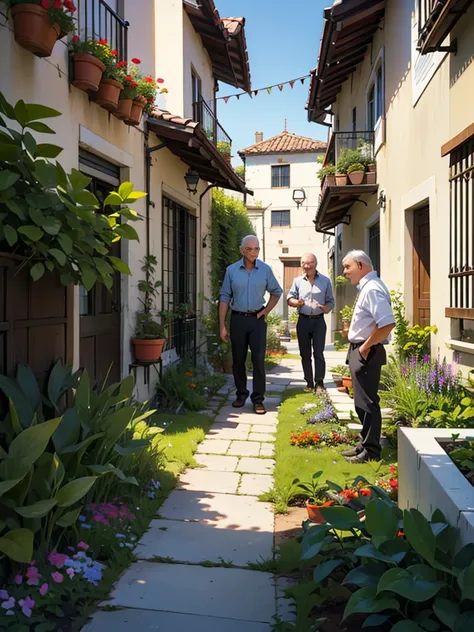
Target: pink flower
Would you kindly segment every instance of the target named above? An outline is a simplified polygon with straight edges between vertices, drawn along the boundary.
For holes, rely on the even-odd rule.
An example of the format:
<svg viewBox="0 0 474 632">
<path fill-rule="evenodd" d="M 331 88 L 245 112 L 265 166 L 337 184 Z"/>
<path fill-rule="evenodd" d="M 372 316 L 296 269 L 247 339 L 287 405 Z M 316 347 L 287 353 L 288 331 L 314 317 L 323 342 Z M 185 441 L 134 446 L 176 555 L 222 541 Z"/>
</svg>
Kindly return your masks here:
<svg viewBox="0 0 474 632">
<path fill-rule="evenodd" d="M 35 605 L 35 601 L 33 600 L 28 596 L 24 599 L 18 601 L 20 602 L 18 602 L 21 607 L 22 612 L 26 617 L 30 617 L 32 613 L 32 609 Z"/>
<path fill-rule="evenodd" d="M 82 541 L 79 543 L 78 543 L 77 547 L 86 551 L 89 549 L 89 545 Z"/>
<path fill-rule="evenodd" d="M 63 567 L 65 562 L 68 558 L 68 556 L 63 554 L 60 554 L 55 551 L 51 551 L 48 557 L 48 559 L 49 563 L 59 569 Z"/>
<path fill-rule="evenodd" d="M 75 573 L 73 568 L 68 568 L 66 571 L 66 572 L 70 579 L 72 579 L 74 577 Z"/>
<path fill-rule="evenodd" d="M 21 585 L 23 580 L 23 576 L 21 575 L 17 575 L 14 580 L 17 585 Z"/>
<path fill-rule="evenodd" d="M 30 585 L 38 586 L 39 585 L 39 581 L 41 578 L 41 576 L 38 570 L 35 566 L 31 566 L 26 570 L 26 575 L 28 579 L 27 584 Z"/>
<path fill-rule="evenodd" d="M 64 579 L 64 578 L 62 574 L 58 572 L 55 572 L 50 575 L 55 583 L 62 583 Z"/>
<path fill-rule="evenodd" d="M 40 587 L 39 591 L 41 596 L 45 596 L 48 591 L 49 587 L 47 583 L 45 583 Z"/>
</svg>

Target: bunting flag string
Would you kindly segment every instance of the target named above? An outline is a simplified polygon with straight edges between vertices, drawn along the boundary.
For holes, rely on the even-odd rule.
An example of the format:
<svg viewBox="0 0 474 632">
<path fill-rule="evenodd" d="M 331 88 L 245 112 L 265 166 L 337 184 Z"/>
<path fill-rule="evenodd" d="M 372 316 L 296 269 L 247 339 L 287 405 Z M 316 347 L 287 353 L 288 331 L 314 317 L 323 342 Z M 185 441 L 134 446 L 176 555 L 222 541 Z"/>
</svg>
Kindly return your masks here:
<svg viewBox="0 0 474 632">
<path fill-rule="evenodd" d="M 279 91 L 283 91 L 284 86 L 289 85 L 292 89 L 297 81 L 300 81 L 302 85 L 306 82 L 304 81 L 310 76 L 309 74 L 304 76 L 280 83 L 253 90 L 249 93 L 246 92 L 242 92 L 230 95 L 216 97 L 215 101 L 219 100 L 223 100 L 226 104 L 230 98 L 235 97 L 239 100 L 241 96 L 247 95 L 251 97 L 256 96 L 265 89 L 268 94 L 271 94 L 273 88 L 278 87 Z"/>
</svg>

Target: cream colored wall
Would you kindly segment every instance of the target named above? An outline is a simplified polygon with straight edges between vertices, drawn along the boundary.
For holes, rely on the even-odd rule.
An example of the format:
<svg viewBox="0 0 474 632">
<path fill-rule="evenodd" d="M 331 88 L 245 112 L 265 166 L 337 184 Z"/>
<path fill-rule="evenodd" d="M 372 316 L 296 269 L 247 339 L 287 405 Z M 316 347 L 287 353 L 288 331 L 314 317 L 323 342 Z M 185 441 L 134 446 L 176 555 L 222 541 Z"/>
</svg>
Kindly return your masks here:
<svg viewBox="0 0 474 632">
<path fill-rule="evenodd" d="M 155 15 L 155 24 L 156 40 L 155 55 L 157 72 L 165 81 L 165 85 L 169 91 L 164 98 L 160 99 L 159 105 L 173 113 L 179 115 L 183 115 L 184 91 L 183 68 L 184 34 L 183 23 L 183 0 L 153 0 L 157 8 Z"/>
<path fill-rule="evenodd" d="M 441 158 L 441 145 L 474 121 L 470 104 L 474 81 L 473 52 L 472 43 L 474 36 L 474 8 L 460 21 L 453 34 L 458 40 L 459 54 L 445 56 L 418 101 L 413 105 L 411 32 L 413 0 L 392 0 L 387 3 L 383 31 L 378 31 L 374 41 L 372 52 L 357 69 L 352 78 L 346 81 L 336 103 L 335 112 L 340 115 L 340 131 L 351 130 L 352 108 L 356 105 L 358 114 L 358 129 L 364 129 L 365 115 L 365 92 L 372 65 L 382 47 L 384 47 L 385 71 L 386 142 L 377 155 L 377 179 L 380 191 L 385 191 L 387 199 L 386 209 L 380 211 L 382 277 L 390 289 L 395 289 L 398 283 L 402 284 L 408 317 L 413 318 L 413 246 L 412 235 L 413 211 L 427 201 L 430 205 L 431 255 L 431 321 L 440 329 L 433 341 L 433 352 L 442 355 L 449 354 L 445 344 L 451 335 L 451 322 L 443 315 L 449 300 L 449 246 L 447 236 L 449 229 L 449 157 Z M 343 253 L 352 247 L 364 248 L 364 224 L 370 213 L 376 211 L 376 204 L 371 203 L 365 212 L 358 204 L 353 209 L 351 226 L 343 228 Z"/>
<path fill-rule="evenodd" d="M 184 90 L 184 115 L 191 118 L 193 114 L 192 82 L 191 78 L 192 68 L 201 80 L 201 89 L 203 99 L 213 108 L 212 100 L 214 97 L 214 79 L 212 69 L 211 61 L 207 52 L 203 46 L 201 38 L 196 33 L 191 23 L 187 14 L 183 10 L 184 20 L 184 51 L 183 58 L 184 74 L 183 78 Z"/>
</svg>

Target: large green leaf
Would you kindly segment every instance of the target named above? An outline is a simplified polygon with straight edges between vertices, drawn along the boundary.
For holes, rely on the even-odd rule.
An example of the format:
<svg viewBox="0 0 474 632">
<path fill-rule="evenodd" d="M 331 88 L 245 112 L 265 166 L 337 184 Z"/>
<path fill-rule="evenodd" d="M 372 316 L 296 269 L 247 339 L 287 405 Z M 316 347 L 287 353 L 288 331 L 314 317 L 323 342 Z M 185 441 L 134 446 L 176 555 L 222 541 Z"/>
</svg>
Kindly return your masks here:
<svg viewBox="0 0 474 632">
<path fill-rule="evenodd" d="M 71 506 L 83 498 L 91 488 L 97 479 L 97 476 L 91 477 L 84 477 L 76 479 L 67 484 L 59 490 L 55 499 L 59 507 L 69 507 Z"/>
<path fill-rule="evenodd" d="M 381 615 L 376 614 L 368 616 L 362 624 L 362 628 L 372 627 L 376 627 L 380 629 L 380 627 L 390 619 L 390 615 Z"/>
<path fill-rule="evenodd" d="M 56 132 L 47 125 L 45 123 L 39 122 L 30 122 L 25 126 L 37 132 L 47 134 L 56 134 Z"/>
<path fill-rule="evenodd" d="M 8 170 L 0 171 L 0 191 L 4 191 L 14 185 L 20 177 L 20 175 L 14 172 Z"/>
<path fill-rule="evenodd" d="M 41 518 L 47 515 L 56 505 L 56 501 L 52 499 L 40 501 L 32 505 L 20 507 L 16 507 L 15 510 L 18 514 L 25 518 L 31 519 L 36 518 Z"/>
<path fill-rule="evenodd" d="M 4 375 L 0 375 L 0 388 L 7 397 L 12 401 L 19 416 L 22 427 L 25 428 L 31 424 L 34 414 L 34 410 L 21 388 L 14 380 Z"/>
<path fill-rule="evenodd" d="M 103 465 L 88 465 L 88 469 L 97 474 L 102 475 L 112 473 L 119 479 L 123 481 L 126 477 L 122 470 L 114 466 L 110 463 Z"/>
<path fill-rule="evenodd" d="M 340 566 L 344 562 L 341 560 L 334 559 L 332 560 L 328 560 L 316 566 L 313 573 L 313 580 L 315 583 L 319 583 L 328 577 L 334 570 Z"/>
<path fill-rule="evenodd" d="M 309 560 L 316 556 L 321 550 L 326 542 L 326 538 L 329 527 L 325 525 L 320 525 L 322 526 L 312 527 L 307 531 L 306 531 L 303 537 L 301 560 Z"/>
<path fill-rule="evenodd" d="M 38 241 L 44 236 L 44 232 L 36 225 L 26 225 L 18 227 L 18 232 L 25 236 L 29 239 L 34 242 Z"/>
<path fill-rule="evenodd" d="M 468 567 L 474 559 L 474 543 L 468 543 L 458 552 L 454 558 L 453 562 L 453 566 L 462 570 Z"/>
<path fill-rule="evenodd" d="M 325 520 L 334 528 L 340 530 L 348 530 L 360 526 L 360 522 L 358 517 L 357 512 L 347 507 L 336 506 L 334 507 L 327 507 L 321 508 L 321 513 Z"/>
<path fill-rule="evenodd" d="M 131 274 L 131 272 L 127 264 L 119 258 L 118 258 L 114 256 L 109 256 L 108 258 L 114 267 L 121 273 L 129 275 Z"/>
<path fill-rule="evenodd" d="M 76 408 L 88 411 L 90 404 L 91 389 L 89 376 L 87 370 L 84 370 L 80 378 L 78 386 L 75 393 L 74 404 Z"/>
<path fill-rule="evenodd" d="M 451 630 L 454 630 L 455 622 L 458 617 L 460 613 L 460 606 L 459 604 L 444 598 L 438 598 L 434 601 L 433 608 L 434 612 L 440 621 L 445 625 Z"/>
<path fill-rule="evenodd" d="M 116 227 L 115 232 L 125 239 L 139 241 L 139 237 L 137 231 L 131 226 L 127 224 L 123 224 Z"/>
<path fill-rule="evenodd" d="M 64 514 L 56 521 L 56 525 L 62 528 L 69 528 L 75 524 L 82 510 L 82 506 L 74 509 Z"/>
<path fill-rule="evenodd" d="M 407 619 L 397 623 L 391 628 L 391 632 L 425 632 L 423 628 L 419 626 L 416 622 Z"/>
<path fill-rule="evenodd" d="M 433 561 L 436 548 L 436 538 L 431 528 L 429 523 L 423 515 L 416 509 L 404 510 L 403 524 L 404 532 L 407 539 L 410 544 L 416 552 L 429 562 Z"/>
<path fill-rule="evenodd" d="M 33 532 L 28 529 L 19 528 L 10 531 L 0 538 L 0 551 L 13 560 L 20 563 L 28 563 L 31 561 L 33 554 L 33 540 L 34 536 Z"/>
<path fill-rule="evenodd" d="M 41 119 L 61 116 L 61 112 L 49 107 L 39 104 L 26 104 L 27 120 L 28 123 Z"/>
<path fill-rule="evenodd" d="M 45 158 L 53 159 L 57 157 L 63 150 L 63 148 L 53 144 L 46 143 L 42 143 L 37 145 L 36 152 L 37 156 Z"/>
<path fill-rule="evenodd" d="M 0 136 L 0 160 L 7 162 L 15 162 L 20 159 L 21 151 L 20 146 L 13 141 L 14 140 L 8 141 L 4 136 Z"/>
<path fill-rule="evenodd" d="M 33 280 L 36 281 L 40 279 L 43 275 L 45 272 L 45 267 L 43 263 L 39 262 L 32 266 L 30 270 L 30 274 Z"/>
<path fill-rule="evenodd" d="M 30 403 L 32 410 L 36 412 L 41 404 L 41 394 L 36 377 L 29 365 L 18 365 L 16 377 L 18 384 Z"/>
<path fill-rule="evenodd" d="M 133 183 L 129 182 L 123 182 L 119 187 L 118 191 L 118 195 L 120 196 L 122 200 L 126 200 L 133 190 Z"/>
<path fill-rule="evenodd" d="M 150 443 L 148 439 L 137 439 L 135 440 L 131 440 L 121 445 L 117 444 L 114 449 L 119 454 L 123 456 L 129 456 L 135 454 L 140 451 L 148 447 Z"/>
<path fill-rule="evenodd" d="M 109 415 L 103 419 L 100 425 L 100 429 L 106 433 L 107 439 L 112 442 L 116 442 L 126 429 L 134 413 L 134 408 L 130 406 L 119 409 L 110 415 Z"/>
<path fill-rule="evenodd" d="M 3 226 L 5 237 L 9 245 L 9 246 L 13 246 L 17 241 L 18 239 L 18 235 L 16 230 L 11 226 L 7 224 Z"/>
<path fill-rule="evenodd" d="M 69 374 L 68 368 L 64 366 L 60 360 L 58 360 L 51 371 L 48 381 L 47 390 L 49 399 L 55 408 L 59 411 L 59 404 L 62 397 L 67 391 L 68 384 L 67 381 Z"/>
<path fill-rule="evenodd" d="M 72 239 L 67 235 L 63 233 L 62 234 L 58 234 L 57 239 L 61 246 L 61 247 L 66 254 L 69 255 L 72 253 L 74 244 L 73 243 Z"/>
<path fill-rule="evenodd" d="M 64 252 L 58 249 L 53 248 L 49 250 L 49 254 L 53 256 L 61 266 L 65 266 L 67 261 L 66 254 L 65 256 Z"/>
<path fill-rule="evenodd" d="M 84 263 L 81 267 L 82 279 L 82 283 L 87 291 L 90 291 L 96 282 L 98 277 L 97 272 L 90 266 Z"/>
<path fill-rule="evenodd" d="M 433 598 L 446 583 L 439 580 L 437 572 L 429 566 L 422 564 L 415 564 L 406 569 L 400 568 L 395 568 L 387 570 L 381 578 L 377 588 L 377 594 L 386 591 L 394 592 L 412 601 L 419 602 L 423 602 Z"/>
<path fill-rule="evenodd" d="M 346 605 L 344 612 L 343 621 L 352 614 L 361 613 L 377 613 L 386 610 L 397 610 L 400 606 L 399 602 L 394 598 L 381 596 L 377 596 L 374 589 L 370 588 L 362 588 L 352 594 L 352 595 Z"/>
<path fill-rule="evenodd" d="M 76 409 L 74 407 L 66 410 L 57 429 L 56 430 L 53 435 L 53 442 L 57 453 L 61 454 L 67 446 L 75 445 L 79 438 L 81 428 Z"/>
<path fill-rule="evenodd" d="M 8 492 L 12 489 L 22 480 L 21 478 L 17 478 L 17 479 L 8 480 L 4 481 L 0 481 L 0 497 L 4 494 Z"/>
<path fill-rule="evenodd" d="M 86 176 L 76 169 L 72 169 L 71 173 L 69 175 L 69 181 L 73 190 L 76 192 L 86 188 L 91 182 L 92 178 Z"/>
<path fill-rule="evenodd" d="M 31 427 L 26 429 L 13 440 L 9 449 L 9 460 L 24 466 L 29 467 L 34 464 L 45 450 L 50 439 L 60 422 L 62 418 L 56 418 L 51 420 Z"/>
<path fill-rule="evenodd" d="M 48 162 L 36 161 L 35 166 L 35 175 L 39 182 L 47 189 L 53 188 L 57 186 L 58 182 L 57 171 L 55 166 Z"/>
<path fill-rule="evenodd" d="M 53 236 L 57 235 L 62 230 L 63 226 L 62 222 L 58 219 L 54 217 L 49 216 L 45 218 L 45 219 L 42 225 L 43 230 L 48 234 Z"/>
<path fill-rule="evenodd" d="M 469 599 L 474 601 L 474 561 L 472 561 L 471 564 L 460 572 L 457 580 L 462 592 L 462 599 Z"/>
<path fill-rule="evenodd" d="M 147 193 L 139 191 L 133 191 L 124 199 L 124 203 L 128 204 L 133 202 L 146 196 L 148 194 Z"/>
<path fill-rule="evenodd" d="M 118 192 L 111 192 L 106 198 L 104 201 L 104 208 L 107 206 L 119 206 L 123 204 L 123 200 L 121 196 Z"/>
<path fill-rule="evenodd" d="M 378 499 L 369 502 L 366 507 L 366 512 L 365 525 L 368 532 L 373 536 L 372 541 L 377 548 L 383 542 L 397 537 L 399 521 L 393 503 L 389 503 Z"/>
<path fill-rule="evenodd" d="M 354 585 L 360 588 L 365 587 L 376 589 L 379 581 L 386 569 L 385 564 L 369 563 L 357 567 L 351 570 L 346 576 L 343 581 L 343 584 L 347 584 Z"/>
<path fill-rule="evenodd" d="M 386 545 L 389 543 L 384 542 L 378 550 L 371 542 L 358 548 L 354 553 L 358 557 L 373 559 L 384 562 L 399 564 L 404 558 L 407 552 L 407 547 L 403 548 L 402 540 L 400 537 L 400 545 L 397 547 L 393 547 L 393 550 L 387 550 Z"/>
</svg>

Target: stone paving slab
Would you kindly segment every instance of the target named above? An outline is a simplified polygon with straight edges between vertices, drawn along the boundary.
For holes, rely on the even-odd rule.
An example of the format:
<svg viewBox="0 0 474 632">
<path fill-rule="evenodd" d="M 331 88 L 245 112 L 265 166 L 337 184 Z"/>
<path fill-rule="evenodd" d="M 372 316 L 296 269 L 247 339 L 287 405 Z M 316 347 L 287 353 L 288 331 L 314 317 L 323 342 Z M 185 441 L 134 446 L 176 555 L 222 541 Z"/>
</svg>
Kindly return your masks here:
<svg viewBox="0 0 474 632">
<path fill-rule="evenodd" d="M 216 439 L 206 439 L 198 445 L 197 454 L 208 454 L 225 455 L 229 447 L 231 442 L 230 440 Z"/>
<path fill-rule="evenodd" d="M 217 425 L 213 425 L 208 432 L 207 437 L 210 439 L 228 439 L 232 440 L 236 439 L 240 440 L 244 440 L 248 439 L 249 434 L 251 426 L 242 424 L 237 427 L 223 427 L 221 423 Z"/>
<path fill-rule="evenodd" d="M 196 454 L 194 458 L 196 462 L 204 467 L 213 471 L 227 471 L 231 472 L 235 471 L 238 461 L 238 457 L 230 456 L 225 456 L 201 454 Z"/>
<path fill-rule="evenodd" d="M 158 515 L 171 521 L 178 520 L 188 520 L 199 521 L 206 524 L 211 524 L 216 528 L 239 530 L 273 532 L 274 517 L 271 503 L 259 502 L 255 497 L 199 492 L 189 492 L 185 494 L 179 491 L 173 491 L 160 508 Z"/>
<path fill-rule="evenodd" d="M 159 612 L 148 610 L 124 609 L 116 611 L 95 613 L 92 622 L 84 627 L 82 632 L 130 632 L 130 630 L 138 630 L 142 632 L 173 632 L 177 631 L 196 632 L 241 632 L 271 632 L 270 624 L 209 616 L 199 616 L 168 612 Z"/>
<path fill-rule="evenodd" d="M 259 456 L 266 456 L 264 457 L 273 456 L 274 454 L 274 448 L 273 444 L 267 443 L 263 443 L 262 442 L 260 451 Z"/>
<path fill-rule="evenodd" d="M 258 442 L 251 442 L 241 441 L 235 440 L 237 441 L 232 441 L 228 451 L 228 455 L 243 456 L 258 456 L 260 451 L 261 444 Z"/>
<path fill-rule="evenodd" d="M 259 433 L 251 432 L 248 437 L 248 440 L 251 441 L 270 442 L 274 442 L 275 440 L 275 436 L 271 434 L 265 433 Z"/>
<path fill-rule="evenodd" d="M 274 460 L 248 457 L 242 457 L 239 461 L 235 471 L 254 474 L 271 474 L 274 468 L 275 462 Z"/>
<path fill-rule="evenodd" d="M 267 385 L 267 390 L 271 392 L 282 392 L 286 390 L 287 388 L 287 386 L 280 383 L 281 384 L 271 384 Z"/>
<path fill-rule="evenodd" d="M 276 433 L 278 423 L 269 421 L 269 423 L 263 424 L 256 424 L 252 425 L 252 432 L 267 433 Z"/>
<path fill-rule="evenodd" d="M 166 564 L 140 561 L 131 565 L 125 572 L 113 591 L 108 605 L 159 611 L 163 610 L 188 614 L 270 623 L 275 612 L 275 596 L 273 577 L 270 573 L 257 572 L 249 570 L 224 568 L 212 568 L 175 564 Z"/>
<path fill-rule="evenodd" d="M 269 411 L 265 414 L 259 415 L 249 412 L 242 413 L 241 415 L 237 415 L 233 414 L 227 415 L 221 411 L 215 420 L 215 423 L 230 422 L 240 424 L 256 425 L 255 424 L 276 426 L 278 422 L 278 412 Z"/>
<path fill-rule="evenodd" d="M 258 496 L 263 493 L 268 491 L 273 486 L 273 476 L 261 474 L 243 474 L 239 490 L 239 494 Z"/>
<path fill-rule="evenodd" d="M 358 431 L 362 430 L 362 424 L 360 424 L 355 422 L 353 423 L 348 423 L 347 426 L 350 430 Z"/>
<path fill-rule="evenodd" d="M 240 477 L 238 473 L 232 472 L 221 472 L 217 475 L 214 471 L 199 469 L 187 470 L 180 478 L 176 488 L 179 490 L 190 491 L 196 491 L 215 492 L 232 494 L 236 493 Z"/>
<path fill-rule="evenodd" d="M 148 531 L 144 535 L 133 552 L 138 559 L 149 560 L 159 556 L 164 557 L 170 557 L 178 562 L 200 564 L 208 560 L 218 564 L 222 559 L 237 566 L 246 567 L 249 561 L 254 562 L 260 558 L 267 559 L 272 557 L 273 543 L 273 530 L 261 531 L 222 529 L 217 529 L 212 525 L 196 522 L 190 522 L 163 520 L 153 520 Z"/>
</svg>

